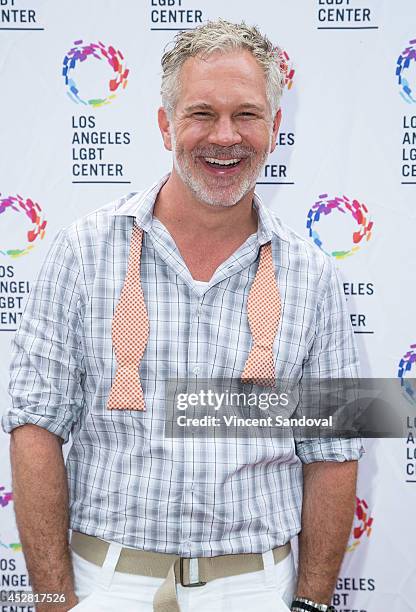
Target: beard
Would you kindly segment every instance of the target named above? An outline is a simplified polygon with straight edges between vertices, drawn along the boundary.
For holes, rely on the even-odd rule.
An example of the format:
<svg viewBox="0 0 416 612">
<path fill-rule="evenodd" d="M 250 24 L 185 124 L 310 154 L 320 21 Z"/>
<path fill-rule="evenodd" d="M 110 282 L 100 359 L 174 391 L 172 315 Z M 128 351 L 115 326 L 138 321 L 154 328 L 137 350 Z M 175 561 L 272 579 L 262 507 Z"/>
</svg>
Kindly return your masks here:
<svg viewBox="0 0 416 612">
<path fill-rule="evenodd" d="M 231 207 L 241 201 L 255 186 L 260 172 L 268 157 L 272 138 L 272 132 L 270 136 L 269 145 L 267 149 L 260 152 L 249 146 L 240 144 L 229 147 L 223 147 L 216 145 L 209 145 L 196 147 L 190 153 L 181 147 L 177 143 L 172 123 L 171 124 L 171 136 L 172 142 L 173 164 L 175 170 L 183 182 L 190 190 L 196 199 L 211 206 Z M 232 158 L 243 158 L 245 166 L 239 174 L 224 178 L 211 176 L 201 168 L 198 158 L 204 157 L 219 158 L 225 157 Z"/>
</svg>

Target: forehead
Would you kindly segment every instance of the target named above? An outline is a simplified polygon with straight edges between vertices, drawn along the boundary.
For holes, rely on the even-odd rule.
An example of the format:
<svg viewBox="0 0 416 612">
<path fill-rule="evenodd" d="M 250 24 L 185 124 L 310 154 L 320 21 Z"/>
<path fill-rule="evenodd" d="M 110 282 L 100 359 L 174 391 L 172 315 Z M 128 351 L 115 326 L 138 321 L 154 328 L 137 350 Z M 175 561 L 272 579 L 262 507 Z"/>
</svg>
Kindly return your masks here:
<svg viewBox="0 0 416 612">
<path fill-rule="evenodd" d="M 266 86 L 266 79 L 263 69 L 248 50 L 237 50 L 229 52 L 215 52 L 205 58 L 197 57 L 191 57 L 184 62 L 180 75 L 180 91 L 178 99 L 178 105 L 188 105 L 196 100 L 211 104 L 222 99 L 239 104 L 250 102 L 263 104 L 267 103 Z"/>
</svg>

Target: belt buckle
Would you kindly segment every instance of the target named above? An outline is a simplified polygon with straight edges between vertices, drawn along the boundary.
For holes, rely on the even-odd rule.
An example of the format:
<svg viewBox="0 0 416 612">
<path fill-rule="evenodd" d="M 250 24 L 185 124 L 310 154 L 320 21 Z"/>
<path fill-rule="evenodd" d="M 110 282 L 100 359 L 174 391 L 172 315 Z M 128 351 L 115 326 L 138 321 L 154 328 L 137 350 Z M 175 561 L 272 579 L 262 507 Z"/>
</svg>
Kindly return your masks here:
<svg viewBox="0 0 416 612">
<path fill-rule="evenodd" d="M 179 561 L 179 565 L 180 583 L 183 587 L 198 587 L 206 585 L 206 582 L 202 581 L 199 581 L 199 563 L 198 559 L 194 559 L 198 562 L 198 580 L 195 582 L 184 584 L 183 578 L 184 574 L 183 571 L 184 559 L 186 558 L 180 557 Z M 190 564 L 192 559 L 191 558 L 187 558 L 189 561 L 189 566 Z M 190 570 L 189 573 L 190 575 Z"/>
</svg>

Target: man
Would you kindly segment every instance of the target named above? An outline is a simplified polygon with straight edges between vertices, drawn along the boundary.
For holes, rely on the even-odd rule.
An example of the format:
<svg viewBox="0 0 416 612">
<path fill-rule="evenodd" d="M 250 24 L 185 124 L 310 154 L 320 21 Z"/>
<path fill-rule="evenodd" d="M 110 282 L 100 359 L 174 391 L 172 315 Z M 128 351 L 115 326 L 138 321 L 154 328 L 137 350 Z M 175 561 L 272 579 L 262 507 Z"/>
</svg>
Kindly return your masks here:
<svg viewBox="0 0 416 612">
<path fill-rule="evenodd" d="M 3 428 L 12 433 L 11 453 L 16 517 L 27 565 L 35 593 L 65 593 L 66 603 L 52 605 L 54 610 L 256 611 L 327 610 L 351 527 L 354 508 L 357 460 L 363 451 L 359 440 L 338 439 L 248 438 L 175 439 L 165 435 L 164 426 L 169 404 L 165 382 L 172 379 L 259 378 L 287 379 L 357 377 L 357 354 L 346 307 L 332 260 L 284 226 L 263 205 L 253 189 L 268 153 L 274 150 L 281 118 L 279 101 L 285 75 L 275 47 L 256 29 L 220 20 L 177 35 L 174 47 L 163 56 L 162 102 L 158 119 L 165 147 L 173 153 L 173 172 L 142 194 L 132 194 L 90 214 L 58 233 L 31 293 L 14 345 L 10 389 L 13 405 L 3 420 Z M 288 542 L 300 532 L 297 582 Z M 61 447 L 71 432 L 73 441 L 65 468 Z M 68 543 L 68 528 L 73 529 L 72 552 Z"/>
</svg>

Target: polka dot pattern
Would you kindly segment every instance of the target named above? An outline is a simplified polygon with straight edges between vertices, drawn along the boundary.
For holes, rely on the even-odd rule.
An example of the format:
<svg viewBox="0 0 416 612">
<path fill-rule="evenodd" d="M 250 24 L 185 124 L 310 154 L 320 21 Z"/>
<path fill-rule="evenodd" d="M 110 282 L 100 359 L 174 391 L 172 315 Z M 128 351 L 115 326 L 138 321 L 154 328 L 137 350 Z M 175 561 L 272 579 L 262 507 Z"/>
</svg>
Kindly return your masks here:
<svg viewBox="0 0 416 612">
<path fill-rule="evenodd" d="M 127 272 L 123 288 L 115 312 L 112 323 L 112 342 L 117 361 L 116 375 L 110 392 L 107 404 L 107 409 L 114 409 L 145 410 L 145 400 L 139 376 L 139 367 L 145 351 L 149 335 L 149 321 L 140 280 L 140 262 L 143 234 L 143 230 L 134 223 L 132 234 Z"/>
<path fill-rule="evenodd" d="M 116 375 L 108 398 L 107 409 L 145 410 L 144 396 L 139 377 L 139 367 L 145 351 L 149 334 L 149 322 L 140 279 L 140 264 L 143 230 L 134 224 L 131 241 L 127 275 L 112 322 L 112 340 L 117 362 Z M 247 312 L 249 324 L 253 339 L 253 345 L 248 357 L 241 379 L 243 383 L 248 383 L 275 387 L 274 357 L 272 348 L 281 316 L 281 302 L 273 265 L 271 243 L 261 246 L 259 266 L 248 297 Z"/>
<path fill-rule="evenodd" d="M 242 382 L 274 387 L 276 385 L 274 364 L 273 345 L 281 316 L 281 301 L 274 270 L 271 244 L 270 242 L 261 246 L 259 266 L 248 297 L 247 308 L 248 319 L 253 341 L 253 345 L 250 352 L 241 378 Z"/>
</svg>

